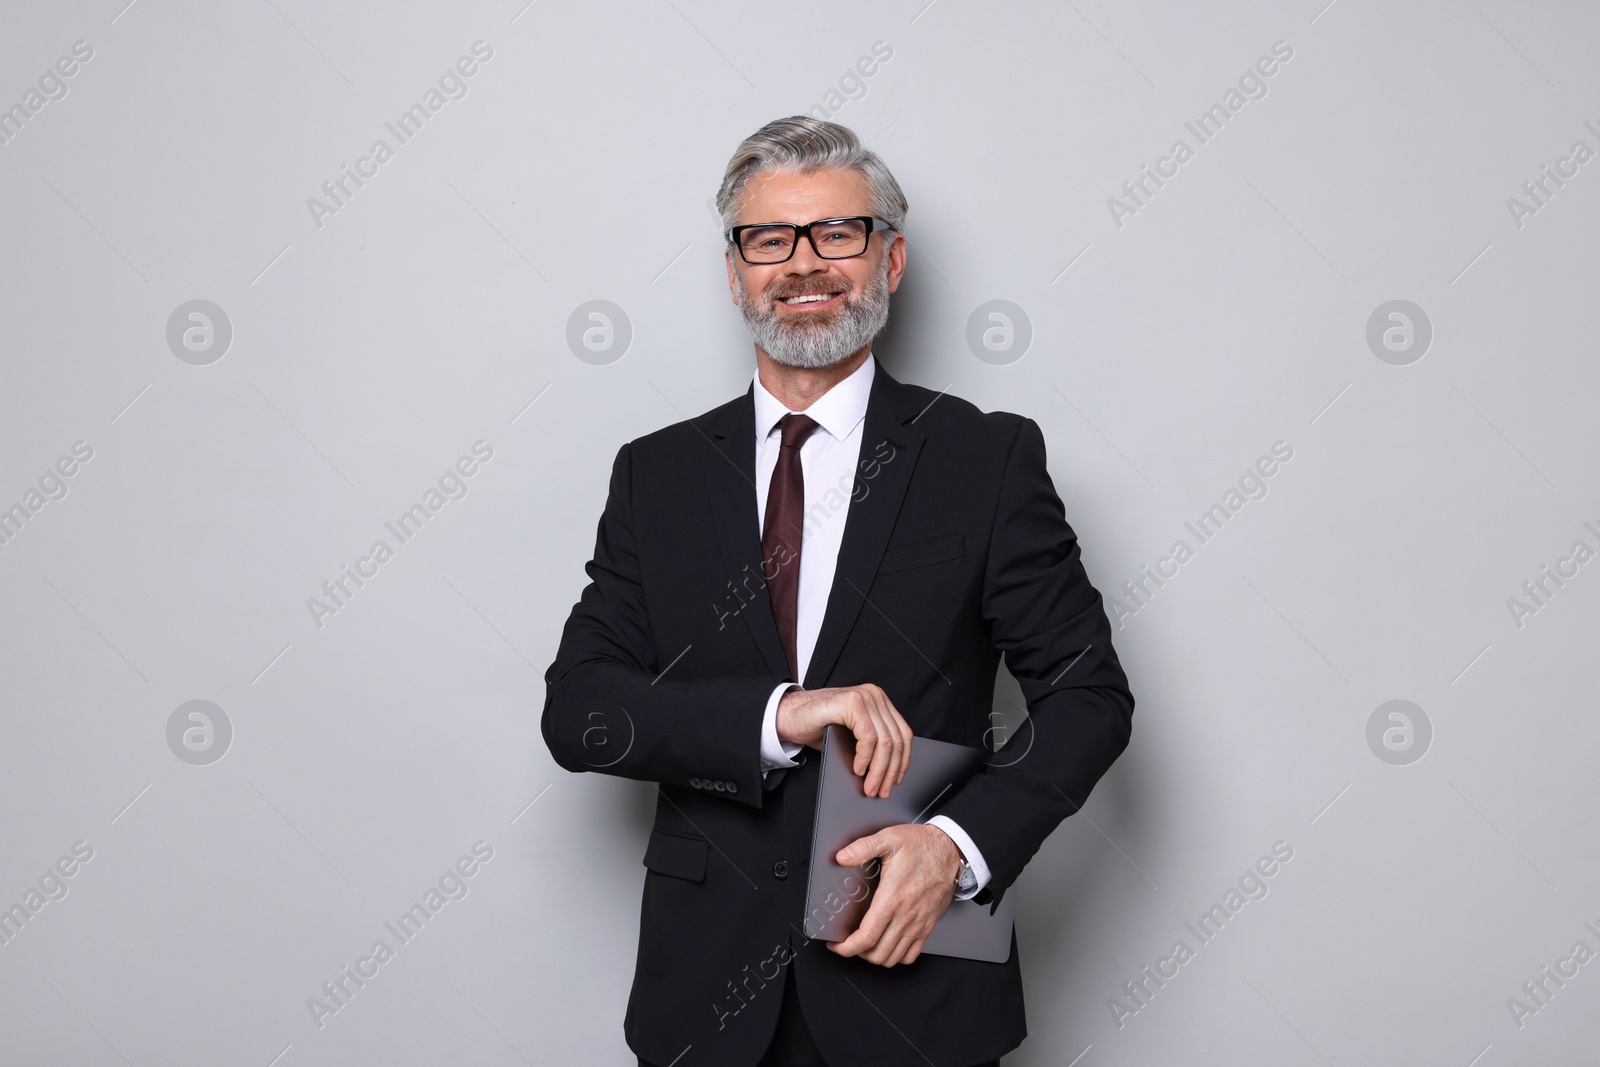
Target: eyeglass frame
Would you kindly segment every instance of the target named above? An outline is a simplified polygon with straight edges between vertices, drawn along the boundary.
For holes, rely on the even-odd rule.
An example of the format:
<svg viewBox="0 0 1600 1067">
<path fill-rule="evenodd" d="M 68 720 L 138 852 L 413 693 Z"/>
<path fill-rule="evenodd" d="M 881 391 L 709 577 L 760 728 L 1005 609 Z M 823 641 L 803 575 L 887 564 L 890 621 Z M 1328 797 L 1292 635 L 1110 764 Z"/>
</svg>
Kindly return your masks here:
<svg viewBox="0 0 1600 1067">
<path fill-rule="evenodd" d="M 819 259 L 834 260 L 857 257 L 864 254 L 870 246 L 870 238 L 873 233 L 884 231 L 897 231 L 894 225 L 874 215 L 837 217 L 815 220 L 806 224 L 771 222 L 749 224 L 732 227 L 723 235 L 733 247 L 738 249 L 741 259 L 749 265 L 768 266 L 788 262 L 798 248 L 801 236 L 811 245 L 813 252 Z M 869 228 L 861 251 L 841 256 L 827 256 L 822 254 L 816 245 L 811 230 L 813 226 L 855 220 L 868 222 Z M 738 238 L 747 229 L 782 226 L 791 228 L 795 234 L 795 239 L 789 255 L 780 260 L 756 261 L 749 260 Z"/>
</svg>

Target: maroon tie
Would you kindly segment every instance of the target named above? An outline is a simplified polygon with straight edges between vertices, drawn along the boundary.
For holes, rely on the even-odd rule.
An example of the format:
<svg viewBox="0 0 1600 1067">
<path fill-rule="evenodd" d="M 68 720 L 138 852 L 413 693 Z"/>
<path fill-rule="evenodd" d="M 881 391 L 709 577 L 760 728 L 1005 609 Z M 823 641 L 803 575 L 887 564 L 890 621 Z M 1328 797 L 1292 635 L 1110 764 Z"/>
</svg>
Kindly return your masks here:
<svg viewBox="0 0 1600 1067">
<path fill-rule="evenodd" d="M 800 452 L 801 446 L 818 424 L 807 415 L 791 413 L 781 418 L 782 441 L 766 500 L 762 542 L 763 569 L 780 638 L 784 646 L 793 680 L 800 683 L 797 652 L 797 602 L 805 504 L 804 484 Z"/>
</svg>

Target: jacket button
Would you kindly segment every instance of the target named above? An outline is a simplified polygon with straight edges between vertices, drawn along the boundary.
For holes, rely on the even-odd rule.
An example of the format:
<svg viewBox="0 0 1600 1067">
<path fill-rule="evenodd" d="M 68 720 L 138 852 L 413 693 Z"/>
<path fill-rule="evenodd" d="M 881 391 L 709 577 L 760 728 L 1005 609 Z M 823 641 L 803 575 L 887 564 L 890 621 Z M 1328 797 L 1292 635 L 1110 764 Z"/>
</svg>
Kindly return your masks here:
<svg viewBox="0 0 1600 1067">
<path fill-rule="evenodd" d="M 731 794 L 736 792 L 737 786 L 735 782 L 731 781 L 727 783 L 727 792 Z"/>
<path fill-rule="evenodd" d="M 698 789 L 703 787 L 703 780 L 697 777 L 692 777 L 689 781 L 691 787 Z"/>
<path fill-rule="evenodd" d="M 720 780 L 718 780 L 713 783 L 713 788 L 717 791 L 725 791 L 727 787 L 727 782 Z"/>
<path fill-rule="evenodd" d="M 776 879 L 781 880 L 787 879 L 789 871 L 788 865 L 786 861 L 781 859 L 776 861 L 773 867 L 773 874 Z"/>
</svg>

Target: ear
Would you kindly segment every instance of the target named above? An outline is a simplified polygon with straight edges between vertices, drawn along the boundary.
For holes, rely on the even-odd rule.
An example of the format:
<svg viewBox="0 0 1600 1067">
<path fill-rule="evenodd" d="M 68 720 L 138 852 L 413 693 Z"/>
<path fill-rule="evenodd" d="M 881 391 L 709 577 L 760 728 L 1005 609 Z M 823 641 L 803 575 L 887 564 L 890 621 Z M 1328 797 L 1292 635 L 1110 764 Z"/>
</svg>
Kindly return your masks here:
<svg viewBox="0 0 1600 1067">
<path fill-rule="evenodd" d="M 731 301 L 735 306 L 739 306 L 739 301 L 737 283 L 735 272 L 736 268 L 733 261 L 733 255 L 731 250 L 725 250 L 725 264 Z"/>
<path fill-rule="evenodd" d="M 891 294 L 896 291 L 906 268 L 907 260 L 907 245 L 906 240 L 902 234 L 896 232 L 885 253 L 888 257 L 887 288 Z"/>
</svg>

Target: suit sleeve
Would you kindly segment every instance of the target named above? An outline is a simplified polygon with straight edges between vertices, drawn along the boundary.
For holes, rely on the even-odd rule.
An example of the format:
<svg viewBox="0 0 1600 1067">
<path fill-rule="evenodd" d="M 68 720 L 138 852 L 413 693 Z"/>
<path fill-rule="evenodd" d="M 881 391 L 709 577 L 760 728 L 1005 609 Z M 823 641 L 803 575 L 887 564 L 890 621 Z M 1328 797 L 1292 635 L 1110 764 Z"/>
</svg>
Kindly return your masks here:
<svg viewBox="0 0 1600 1067">
<path fill-rule="evenodd" d="M 760 752 L 763 709 L 782 678 L 766 675 L 675 680 L 656 654 L 648 618 L 631 497 L 631 445 L 623 445 L 616 458 L 592 560 L 584 568 L 590 580 L 565 623 L 556 659 L 547 671 L 541 734 L 557 763 L 569 771 L 595 771 L 635 779 L 687 786 L 759 809 L 764 793 Z"/>
<path fill-rule="evenodd" d="M 1035 421 L 1022 419 L 1013 440 L 1002 480 L 984 579 L 982 611 L 991 628 L 991 638 L 1026 697 L 1029 719 L 941 811 L 969 833 L 988 863 L 992 879 L 974 899 L 983 904 L 996 904 L 1054 828 L 1083 805 L 1092 789 L 1129 743 L 1134 702 L 1127 680 L 1111 644 L 1111 629 L 1101 598 L 1086 576 L 1077 539 L 1047 471 L 1044 437 Z"/>
</svg>

